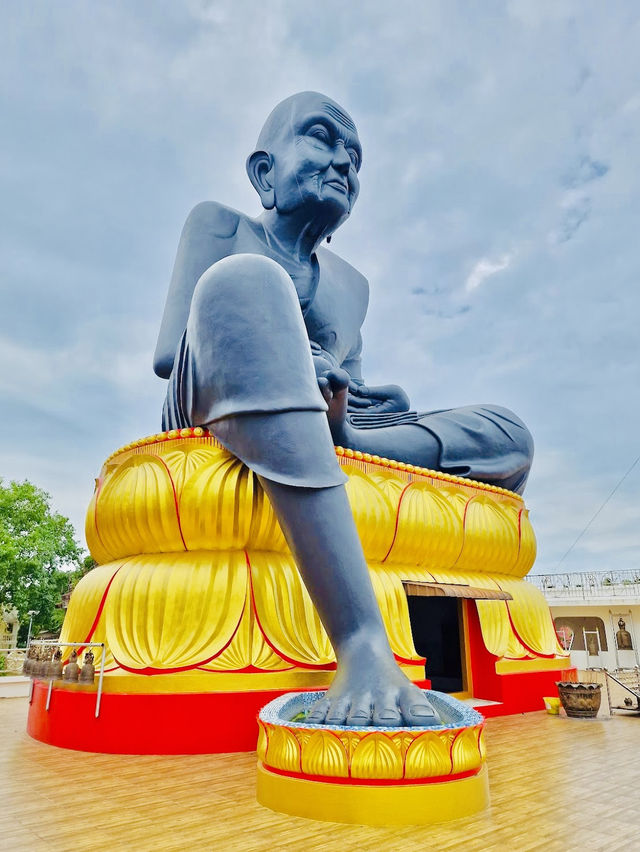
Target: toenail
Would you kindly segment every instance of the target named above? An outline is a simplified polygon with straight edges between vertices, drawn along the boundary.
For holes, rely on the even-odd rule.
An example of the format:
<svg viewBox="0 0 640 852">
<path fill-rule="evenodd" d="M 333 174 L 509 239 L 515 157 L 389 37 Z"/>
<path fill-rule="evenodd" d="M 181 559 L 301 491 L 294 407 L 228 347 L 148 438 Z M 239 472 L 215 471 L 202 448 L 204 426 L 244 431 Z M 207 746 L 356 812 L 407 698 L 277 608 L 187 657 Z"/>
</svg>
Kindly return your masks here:
<svg viewBox="0 0 640 852">
<path fill-rule="evenodd" d="M 425 707 L 421 705 L 414 705 L 410 707 L 410 712 L 414 715 L 420 717 L 435 717 L 435 711 L 429 707 Z"/>
</svg>

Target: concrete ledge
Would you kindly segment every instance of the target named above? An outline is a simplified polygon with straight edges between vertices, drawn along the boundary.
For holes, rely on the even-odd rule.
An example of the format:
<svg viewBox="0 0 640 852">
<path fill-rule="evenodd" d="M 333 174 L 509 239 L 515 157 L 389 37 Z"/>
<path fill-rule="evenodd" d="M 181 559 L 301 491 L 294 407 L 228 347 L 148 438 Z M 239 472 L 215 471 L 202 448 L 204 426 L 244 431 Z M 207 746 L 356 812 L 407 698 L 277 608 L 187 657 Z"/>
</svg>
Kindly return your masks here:
<svg viewBox="0 0 640 852">
<path fill-rule="evenodd" d="M 25 697 L 29 695 L 30 685 L 30 678 L 22 676 L 4 676 L 0 678 L 0 698 L 6 698 Z"/>
</svg>

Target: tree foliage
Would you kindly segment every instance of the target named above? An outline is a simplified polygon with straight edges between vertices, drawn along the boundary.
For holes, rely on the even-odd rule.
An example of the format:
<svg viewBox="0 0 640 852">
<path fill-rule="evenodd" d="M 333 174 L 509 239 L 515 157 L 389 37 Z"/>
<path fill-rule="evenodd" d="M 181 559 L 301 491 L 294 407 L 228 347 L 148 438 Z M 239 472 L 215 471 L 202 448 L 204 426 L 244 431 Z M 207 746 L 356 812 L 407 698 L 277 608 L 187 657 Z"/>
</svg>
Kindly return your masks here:
<svg viewBox="0 0 640 852">
<path fill-rule="evenodd" d="M 54 630 L 59 628 L 63 614 L 56 606 L 69 583 L 71 570 L 81 570 L 81 551 L 75 540 L 73 527 L 68 519 L 52 510 L 49 495 L 28 481 L 5 484 L 0 478 L 0 607 L 17 610 L 21 625 L 28 623 L 30 609 L 37 612 L 33 619 L 33 633 L 43 629 Z"/>
</svg>

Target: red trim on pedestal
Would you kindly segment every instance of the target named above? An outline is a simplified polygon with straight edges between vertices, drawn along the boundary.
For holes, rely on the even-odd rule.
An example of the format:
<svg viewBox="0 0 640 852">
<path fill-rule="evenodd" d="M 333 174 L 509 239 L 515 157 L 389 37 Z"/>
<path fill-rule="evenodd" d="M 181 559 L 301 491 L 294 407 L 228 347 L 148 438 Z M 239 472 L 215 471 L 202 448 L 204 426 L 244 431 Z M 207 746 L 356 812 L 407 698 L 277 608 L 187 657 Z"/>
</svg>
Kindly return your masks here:
<svg viewBox="0 0 640 852">
<path fill-rule="evenodd" d="M 27 731 L 33 738 L 58 747 L 91 752 L 123 754 L 198 754 L 253 751 L 256 747 L 258 731 L 257 714 L 266 703 L 290 690 L 271 690 L 250 692 L 182 694 L 129 694 L 103 693 L 99 718 L 95 718 L 96 692 L 53 688 L 49 711 L 45 710 L 48 684 L 35 680 L 32 702 L 29 708 Z"/>
<path fill-rule="evenodd" d="M 397 786 L 420 785 L 455 781 L 474 776 L 480 772 L 481 767 L 463 772 L 434 777 L 391 779 L 371 779 L 348 777 L 310 775 L 303 772 L 296 772 L 279 769 L 264 763 L 264 768 L 275 775 L 315 782 L 340 784 L 350 786 Z"/>
<path fill-rule="evenodd" d="M 36 680 L 28 715 L 27 731 L 33 738 L 58 747 L 91 752 L 122 754 L 199 754 L 255 751 L 258 734 L 257 716 L 262 707 L 279 696 L 292 691 L 291 688 L 253 691 L 168 694 L 103 693 L 99 718 L 95 718 L 96 692 L 65 688 L 52 688 L 49 712 L 45 709 L 49 683 Z M 430 687 L 430 681 L 418 681 L 417 685 L 425 690 Z M 295 691 L 318 691 L 315 687 Z"/>
<path fill-rule="evenodd" d="M 556 695 L 556 681 L 567 679 L 567 674 L 571 669 L 559 669 L 498 674 L 495 668 L 497 657 L 489 652 L 484 643 L 477 608 L 474 601 L 465 601 L 467 608 L 467 619 L 469 643 L 469 660 L 471 668 L 474 697 L 499 702 L 495 705 L 478 705 L 476 709 L 486 717 L 491 717 L 543 710 L 543 696 Z"/>
</svg>

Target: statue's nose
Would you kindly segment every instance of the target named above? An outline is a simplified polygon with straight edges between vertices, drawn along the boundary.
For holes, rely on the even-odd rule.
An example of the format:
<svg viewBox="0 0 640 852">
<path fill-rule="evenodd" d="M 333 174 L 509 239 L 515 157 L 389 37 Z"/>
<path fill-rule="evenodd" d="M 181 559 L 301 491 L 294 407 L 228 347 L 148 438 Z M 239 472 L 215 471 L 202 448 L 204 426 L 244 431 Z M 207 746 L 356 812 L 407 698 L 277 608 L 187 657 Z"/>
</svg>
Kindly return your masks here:
<svg viewBox="0 0 640 852">
<path fill-rule="evenodd" d="M 351 159 L 344 145 L 342 142 L 338 142 L 334 149 L 332 164 L 339 172 L 346 175 L 348 172 L 351 165 Z"/>
</svg>

